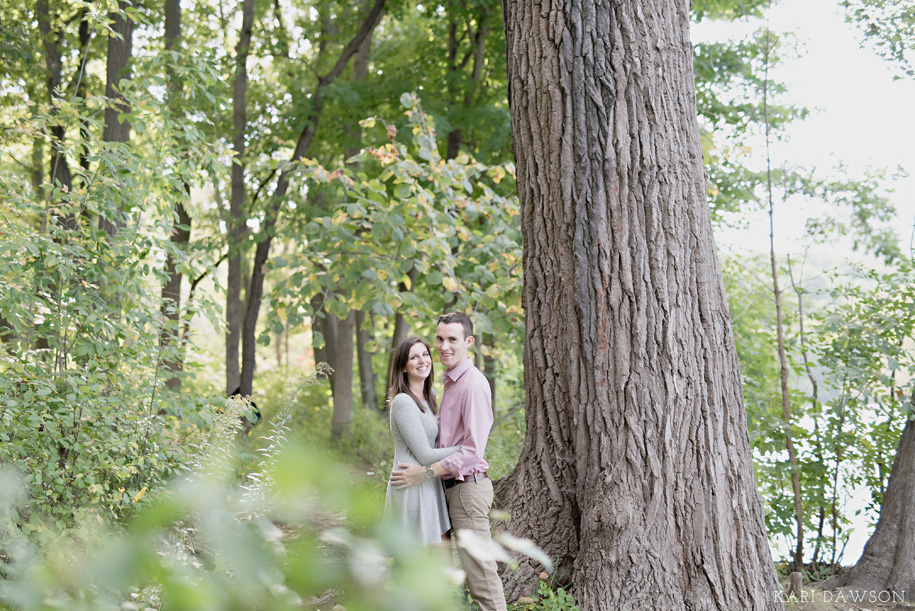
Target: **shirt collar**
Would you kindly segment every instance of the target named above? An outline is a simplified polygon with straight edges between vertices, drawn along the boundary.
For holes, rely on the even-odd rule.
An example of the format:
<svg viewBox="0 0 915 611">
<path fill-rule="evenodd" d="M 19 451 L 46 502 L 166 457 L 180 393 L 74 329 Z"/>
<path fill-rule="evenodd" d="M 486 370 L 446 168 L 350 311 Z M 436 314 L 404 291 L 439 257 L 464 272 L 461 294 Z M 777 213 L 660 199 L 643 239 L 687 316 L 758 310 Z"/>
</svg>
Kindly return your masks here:
<svg viewBox="0 0 915 611">
<path fill-rule="evenodd" d="M 445 371 L 444 375 L 449 378 L 452 382 L 456 381 L 467 371 L 473 366 L 473 359 L 468 356 L 464 361 Z"/>
</svg>

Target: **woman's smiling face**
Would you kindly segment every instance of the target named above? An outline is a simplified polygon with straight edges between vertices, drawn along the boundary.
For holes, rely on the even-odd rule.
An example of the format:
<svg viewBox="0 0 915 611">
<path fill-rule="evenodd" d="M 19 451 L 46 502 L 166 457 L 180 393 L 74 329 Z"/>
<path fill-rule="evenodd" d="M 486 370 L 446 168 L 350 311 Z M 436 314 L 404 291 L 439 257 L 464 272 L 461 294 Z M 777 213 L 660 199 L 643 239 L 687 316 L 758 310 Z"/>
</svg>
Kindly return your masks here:
<svg viewBox="0 0 915 611">
<path fill-rule="evenodd" d="M 424 380 L 428 377 L 432 370 L 432 359 L 429 351 L 423 343 L 417 342 L 411 347 L 404 371 L 406 372 L 410 383 L 420 380 Z"/>
</svg>

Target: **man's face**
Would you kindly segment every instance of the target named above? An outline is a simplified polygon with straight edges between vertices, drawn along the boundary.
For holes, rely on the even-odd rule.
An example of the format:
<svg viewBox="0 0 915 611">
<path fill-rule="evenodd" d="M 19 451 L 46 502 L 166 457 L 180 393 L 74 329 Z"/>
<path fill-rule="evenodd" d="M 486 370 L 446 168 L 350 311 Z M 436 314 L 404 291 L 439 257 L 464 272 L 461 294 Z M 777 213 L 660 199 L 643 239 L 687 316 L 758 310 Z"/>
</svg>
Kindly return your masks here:
<svg viewBox="0 0 915 611">
<path fill-rule="evenodd" d="M 449 369 L 462 362 L 467 358 L 468 351 L 473 342 L 473 337 L 465 337 L 463 325 L 459 323 L 439 323 L 437 329 L 437 333 L 435 341 L 436 347 L 442 364 Z"/>
</svg>

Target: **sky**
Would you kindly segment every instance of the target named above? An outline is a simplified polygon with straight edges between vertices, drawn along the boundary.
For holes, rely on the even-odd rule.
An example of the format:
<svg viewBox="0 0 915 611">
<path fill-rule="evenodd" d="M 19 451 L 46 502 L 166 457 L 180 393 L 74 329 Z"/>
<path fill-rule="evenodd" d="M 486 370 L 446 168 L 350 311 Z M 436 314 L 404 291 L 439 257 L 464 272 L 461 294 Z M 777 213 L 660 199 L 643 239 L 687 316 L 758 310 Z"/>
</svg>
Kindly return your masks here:
<svg viewBox="0 0 915 611">
<path fill-rule="evenodd" d="M 898 210 L 897 231 L 908 245 L 915 217 L 915 80 L 893 80 L 893 69 L 867 45 L 861 47 L 861 35 L 853 25 L 846 23 L 836 0 L 782 0 L 770 9 L 770 26 L 774 32 L 791 32 L 796 39 L 800 56 L 788 59 L 771 73 L 772 78 L 785 83 L 788 88 L 787 99 L 812 111 L 808 118 L 790 127 L 787 142 L 772 142 L 772 162 L 774 167 L 786 165 L 831 169 L 843 162 L 853 177 L 868 168 L 894 169 L 901 166 L 914 176 L 890 184 L 895 190 L 891 197 Z M 775 222 L 776 252 L 796 252 L 800 250 L 800 237 L 806 217 L 816 211 L 816 207 L 791 205 L 779 207 L 776 199 Z M 768 216 L 760 212 L 751 218 L 749 229 L 720 231 L 716 235 L 717 243 L 727 249 L 768 251 Z M 752 34 L 758 26 L 711 23 L 692 27 L 693 41 L 716 39 L 733 35 L 744 36 Z"/>
<path fill-rule="evenodd" d="M 851 177 L 867 169 L 894 169 L 900 166 L 912 176 L 889 183 L 892 201 L 897 209 L 896 228 L 904 247 L 909 244 L 915 223 L 915 80 L 893 80 L 894 71 L 866 42 L 862 48 L 860 34 L 852 24 L 846 23 L 836 0 L 782 0 L 770 9 L 770 27 L 777 32 L 791 32 L 796 38 L 799 54 L 771 72 L 772 78 L 787 84 L 787 99 L 811 110 L 810 117 L 789 127 L 790 139 L 772 144 L 772 166 L 796 165 L 826 169 L 835 168 L 840 161 L 846 165 Z M 804 220 L 819 209 L 816 205 L 798 205 L 776 201 L 774 218 L 776 253 L 801 253 Z M 769 221 L 767 213 L 752 213 L 747 229 L 716 231 L 716 241 L 723 253 L 769 252 Z M 855 511 L 864 507 L 869 493 L 861 489 L 849 499 L 845 510 L 855 526 L 842 558 L 843 565 L 857 562 L 870 533 L 865 516 L 853 516 Z M 693 26 L 692 37 L 694 42 L 752 35 L 758 26 L 711 23 Z M 831 242 L 829 254 L 854 258 L 849 249 Z M 782 542 L 775 544 L 775 555 L 784 557 L 787 545 Z"/>
</svg>

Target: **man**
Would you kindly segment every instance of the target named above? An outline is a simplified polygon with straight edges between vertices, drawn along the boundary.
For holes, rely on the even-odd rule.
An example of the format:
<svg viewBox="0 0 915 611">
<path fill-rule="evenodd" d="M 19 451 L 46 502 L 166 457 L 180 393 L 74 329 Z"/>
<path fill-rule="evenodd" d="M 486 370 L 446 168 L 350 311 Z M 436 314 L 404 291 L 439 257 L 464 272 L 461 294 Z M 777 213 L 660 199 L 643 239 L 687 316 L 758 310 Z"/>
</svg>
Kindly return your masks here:
<svg viewBox="0 0 915 611">
<path fill-rule="evenodd" d="M 483 456 L 493 422 L 490 387 L 484 375 L 473 364 L 468 352 L 474 341 L 472 323 L 468 316 L 459 311 L 439 317 L 435 343 L 441 362 L 445 366 L 443 395 L 441 400 L 438 447 L 461 446 L 459 451 L 429 466 L 400 463 L 401 471 L 392 471 L 391 482 L 400 489 L 415 485 L 427 478 L 441 476 L 453 530 L 468 529 L 487 539 L 491 538 L 489 516 L 493 498 L 493 487 L 486 471 L 488 465 Z M 495 560 L 482 562 L 474 558 L 459 546 L 458 551 L 472 597 L 482 611 L 505 611 L 506 606 L 502 585 Z"/>
</svg>

